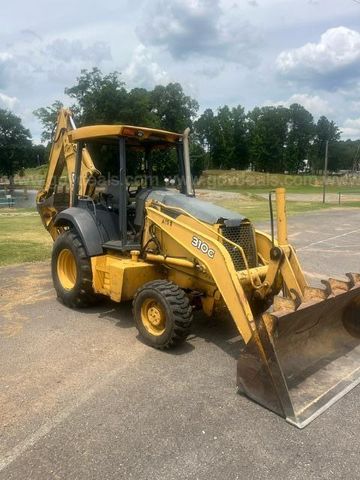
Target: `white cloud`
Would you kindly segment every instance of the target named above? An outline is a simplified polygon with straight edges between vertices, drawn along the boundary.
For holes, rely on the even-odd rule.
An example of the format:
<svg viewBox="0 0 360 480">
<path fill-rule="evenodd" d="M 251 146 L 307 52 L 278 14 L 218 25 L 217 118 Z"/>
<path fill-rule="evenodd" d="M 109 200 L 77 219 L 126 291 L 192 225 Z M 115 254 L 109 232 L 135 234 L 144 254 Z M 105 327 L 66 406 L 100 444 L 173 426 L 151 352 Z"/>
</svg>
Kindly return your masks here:
<svg viewBox="0 0 360 480">
<path fill-rule="evenodd" d="M 15 97 L 13 97 L 0 93 L 0 107 L 8 109 L 13 110 L 15 106 L 19 103 L 19 100 Z"/>
<path fill-rule="evenodd" d="M 327 115 L 333 112 L 333 110 L 328 101 L 316 95 L 302 94 L 298 93 L 291 96 L 286 100 L 278 101 L 267 101 L 264 105 L 284 106 L 289 107 L 292 103 L 297 103 L 301 105 L 309 111 L 315 116 Z"/>
<path fill-rule="evenodd" d="M 351 110 L 356 112 L 360 112 L 360 100 L 355 100 L 350 103 L 350 108 Z"/>
<path fill-rule="evenodd" d="M 357 140 L 360 139 L 360 116 L 359 118 L 353 119 L 348 119 L 346 120 L 341 128 L 342 133 L 342 137 L 343 139 L 347 139 L 349 138 L 353 140 Z"/>
<path fill-rule="evenodd" d="M 144 45 L 140 44 L 136 48 L 133 54 L 131 61 L 123 73 L 125 79 L 132 87 L 147 87 L 151 88 L 155 85 L 168 83 L 169 77 L 166 71 L 160 67 L 160 65 L 154 61 L 151 54 Z"/>
<path fill-rule="evenodd" d="M 0 88 L 8 94 L 17 88 L 16 95 L 19 90 L 25 90 L 29 95 L 31 90 L 39 90 L 40 86 L 47 91 L 50 87 L 48 83 L 50 80 L 54 84 L 62 84 L 60 95 L 70 80 L 72 82 L 82 69 L 90 69 L 94 66 L 102 66 L 112 59 L 110 48 L 105 42 L 88 42 L 76 39 L 72 40 L 67 40 L 63 38 L 58 38 L 51 41 L 22 43 L 13 47 L 11 52 L 0 53 Z"/>
<path fill-rule="evenodd" d="M 11 71 L 13 71 L 16 67 L 16 62 L 14 58 L 14 55 L 9 52 L 0 52 L 0 88 L 3 90 L 9 82 L 11 79 Z"/>
<path fill-rule="evenodd" d="M 284 51 L 279 54 L 276 61 L 277 70 L 283 75 L 291 79 L 313 83 L 324 88 L 338 88 L 345 84 L 356 79 L 360 71 L 360 33 L 356 31 L 342 26 L 329 29 L 321 35 L 319 43 L 307 43 L 300 48 Z"/>
<path fill-rule="evenodd" d="M 66 62 L 77 60 L 83 61 L 92 62 L 96 65 L 112 58 L 109 45 L 103 42 L 95 42 L 91 45 L 85 44 L 80 40 L 76 39 L 72 40 L 68 40 L 64 38 L 58 38 L 45 46 L 45 54 L 51 58 L 61 61 Z"/>
<path fill-rule="evenodd" d="M 7 52 L 0 52 L 0 61 L 3 62 L 13 59 L 13 55 L 11 53 Z"/>
<path fill-rule="evenodd" d="M 146 45 L 158 46 L 167 49 L 175 60 L 185 60 L 195 55 L 205 57 L 220 58 L 224 60 L 249 66 L 254 66 L 258 61 L 254 54 L 262 40 L 258 29 L 245 20 L 236 4 L 225 8 L 220 0 L 158 0 L 149 2 L 143 23 L 138 26 L 137 31 L 140 40 Z M 156 11 L 156 16 L 152 13 Z"/>
<path fill-rule="evenodd" d="M 22 118 L 26 120 L 25 126 L 31 129 L 34 139 L 38 141 L 40 127 L 39 123 L 32 114 L 35 109 L 48 105 L 57 99 L 69 102 L 64 95 L 64 88 L 74 85 L 82 69 L 91 69 L 96 65 L 107 73 L 109 64 L 112 60 L 110 46 L 105 42 L 88 39 L 80 40 L 76 38 L 70 39 L 65 39 L 65 35 L 57 38 L 43 38 L 38 35 L 27 35 L 25 42 L 23 32 L 17 41 L 7 42 L 7 49 L 0 51 L 0 107 L 11 109 Z M 116 66 L 112 65 L 111 69 L 116 70 Z"/>
<path fill-rule="evenodd" d="M 359 117 L 360 111 L 356 102 L 360 100 L 360 85 L 357 90 L 352 79 L 360 79 L 360 70 L 356 71 L 357 56 L 355 42 L 360 28 L 357 22 L 360 7 L 355 1 L 323 0 L 141 0 L 135 4 L 132 0 L 110 0 L 91 4 L 91 8 L 84 9 L 82 3 L 63 0 L 55 15 L 47 0 L 37 0 L 36 5 L 22 0 L 12 0 L 1 11 L 2 27 L 0 31 L 0 92 L 19 101 L 13 109 L 24 119 L 24 125 L 30 128 L 35 139 L 39 139 L 41 127 L 31 112 L 37 108 L 51 104 L 56 99 L 72 103 L 64 94 L 64 88 L 74 85 L 81 69 L 98 66 L 105 74 L 115 70 L 125 72 L 129 89 L 136 85 L 152 87 L 155 83 L 180 82 L 186 90 L 199 101 L 202 110 L 208 107 L 215 109 L 220 105 L 243 105 L 248 110 L 268 99 L 287 101 L 294 92 L 306 93 L 329 101 L 329 106 L 315 101 L 311 106 L 309 98 L 293 98 L 289 101 L 298 101 L 314 113 L 327 111 L 330 104 L 334 111 L 328 116 L 341 126 L 346 119 Z M 315 59 L 304 67 L 303 54 L 297 47 L 307 46 L 312 41 Z M 287 57 L 281 57 L 283 70 L 276 69 L 274 60 L 285 49 L 296 66 L 284 64 Z M 327 39 L 329 27 L 335 27 L 335 38 L 347 47 L 343 51 Z M 295 87 L 288 80 L 303 78 L 308 82 Z M 324 84 L 326 88 L 338 88 L 330 95 L 320 91 Z M 149 51 L 138 48 L 141 42 Z M 345 41 L 339 33 L 343 28 Z M 326 61 L 322 62 L 322 47 Z M 330 65 L 333 70 L 329 73 L 326 69 Z M 111 60 L 107 46 L 111 47 Z M 340 59 L 341 69 L 337 68 Z"/>
</svg>

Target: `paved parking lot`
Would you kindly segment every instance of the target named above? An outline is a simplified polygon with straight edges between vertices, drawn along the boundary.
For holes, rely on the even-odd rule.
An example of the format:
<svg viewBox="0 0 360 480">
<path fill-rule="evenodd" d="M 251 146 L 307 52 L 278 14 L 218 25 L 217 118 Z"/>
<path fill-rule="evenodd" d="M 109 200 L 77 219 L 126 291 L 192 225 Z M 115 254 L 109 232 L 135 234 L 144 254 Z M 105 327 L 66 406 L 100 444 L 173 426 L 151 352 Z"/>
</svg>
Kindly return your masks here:
<svg viewBox="0 0 360 480">
<path fill-rule="evenodd" d="M 190 339 L 183 347 L 170 353 L 159 352 L 145 346 L 137 339 L 129 305 L 117 306 L 109 303 L 86 311 L 69 310 L 57 302 L 51 285 L 49 264 L 39 264 L 0 268 L 0 480 L 101 479 L 200 479 L 300 479 L 359 478 L 360 387 L 356 388 L 301 432 L 272 413 L 235 393 L 235 369 L 239 345 L 233 325 L 226 319 L 207 320 L 198 315 Z M 316 283 L 324 276 L 338 275 L 348 271 L 360 271 L 360 212 L 356 210 L 318 212 L 290 220 L 290 238 L 297 248 L 309 279 Z"/>
</svg>

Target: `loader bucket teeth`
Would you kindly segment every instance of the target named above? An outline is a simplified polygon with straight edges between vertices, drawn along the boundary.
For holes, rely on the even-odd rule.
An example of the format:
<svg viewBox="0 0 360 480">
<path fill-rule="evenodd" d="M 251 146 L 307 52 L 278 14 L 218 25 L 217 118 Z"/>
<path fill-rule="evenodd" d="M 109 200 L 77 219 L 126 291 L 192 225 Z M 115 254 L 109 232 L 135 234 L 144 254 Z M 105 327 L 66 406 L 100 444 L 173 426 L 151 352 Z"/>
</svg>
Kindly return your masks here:
<svg viewBox="0 0 360 480">
<path fill-rule="evenodd" d="M 328 288 L 323 289 L 305 286 L 304 297 L 304 302 L 316 301 L 320 301 L 324 300 L 329 296 L 331 292 L 330 287 Z"/>
<path fill-rule="evenodd" d="M 274 306 L 274 310 L 279 311 L 284 311 L 282 310 L 290 311 L 288 310 L 295 311 L 296 309 L 296 304 L 294 300 L 289 298 L 279 297 L 281 296 L 276 296 L 275 295 L 273 304 Z"/>
<path fill-rule="evenodd" d="M 351 282 L 349 281 L 344 281 L 332 278 L 329 278 L 328 282 L 330 286 L 330 288 L 333 294 L 339 290 L 348 291 L 351 287 Z"/>
<path fill-rule="evenodd" d="M 243 348 L 238 361 L 238 386 L 240 391 L 259 403 L 285 417 L 287 421 L 301 428 L 305 426 L 360 382 L 360 274 L 347 274 L 349 281 L 330 279 L 324 282 L 326 289 L 306 289 L 303 303 L 296 309 L 281 309 L 266 313 L 256 320 L 256 330 L 250 342 Z"/>
<path fill-rule="evenodd" d="M 360 283 L 360 274 L 354 273 L 347 273 L 346 276 L 348 277 L 352 287 L 355 286 L 356 283 Z"/>
</svg>

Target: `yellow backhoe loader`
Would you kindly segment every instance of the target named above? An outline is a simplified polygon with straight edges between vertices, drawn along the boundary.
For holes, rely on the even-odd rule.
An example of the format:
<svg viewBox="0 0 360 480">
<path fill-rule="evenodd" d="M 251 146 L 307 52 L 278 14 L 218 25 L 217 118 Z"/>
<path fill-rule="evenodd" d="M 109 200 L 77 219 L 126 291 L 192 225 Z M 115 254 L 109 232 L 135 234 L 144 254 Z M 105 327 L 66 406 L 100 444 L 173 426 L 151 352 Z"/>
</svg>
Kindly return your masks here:
<svg viewBox="0 0 360 480">
<path fill-rule="evenodd" d="M 76 128 L 70 111 L 63 109 L 59 115 L 44 186 L 37 196 L 37 206 L 45 227 L 54 239 L 52 259 L 52 276 L 57 295 L 64 304 L 72 308 L 88 306 L 104 295 L 116 302 L 132 300 L 134 320 L 141 337 L 150 346 L 165 349 L 185 341 L 190 331 L 194 306 L 201 307 L 208 316 L 218 307 L 227 308 L 243 340 L 243 346 L 238 360 L 237 383 L 240 392 L 287 419 L 290 423 L 302 428 L 360 382 L 360 275 L 356 273 L 347 274 L 348 281 L 329 279 L 322 288 L 312 288 L 307 283 L 293 247 L 288 243 L 284 189 L 276 189 L 277 225 L 277 238 L 255 229 L 248 219 L 239 214 L 197 199 L 193 190 L 189 156 L 188 129 L 181 133 L 124 125 L 99 125 Z M 157 173 L 165 155 L 178 165 L 178 191 L 159 186 Z M 70 187 L 68 194 L 59 188 L 59 179 L 65 167 Z"/>
</svg>

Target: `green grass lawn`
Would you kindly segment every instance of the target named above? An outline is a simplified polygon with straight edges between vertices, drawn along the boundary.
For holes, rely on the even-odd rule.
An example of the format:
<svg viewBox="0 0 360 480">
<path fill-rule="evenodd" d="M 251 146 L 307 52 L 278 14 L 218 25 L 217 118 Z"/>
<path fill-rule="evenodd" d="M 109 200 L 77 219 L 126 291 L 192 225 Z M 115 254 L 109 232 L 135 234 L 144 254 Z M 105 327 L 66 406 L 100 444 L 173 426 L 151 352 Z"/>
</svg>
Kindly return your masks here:
<svg viewBox="0 0 360 480">
<path fill-rule="evenodd" d="M 29 262 L 41 261 L 49 258 L 52 246 L 52 240 L 50 236 L 43 227 L 40 217 L 33 209 L 0 209 L 0 266 Z"/>
<path fill-rule="evenodd" d="M 52 240 L 50 236 L 43 227 L 40 217 L 34 209 L 20 209 L 14 208 L 8 209 L 2 208 L 0 211 L 0 266 L 45 260 L 50 258 L 52 246 Z M 213 202 L 219 205 L 242 214 L 251 220 L 256 221 L 269 219 L 269 208 L 268 201 L 264 198 L 258 195 L 262 191 L 256 188 L 253 193 L 247 193 L 239 199 L 229 198 L 215 199 Z M 325 205 L 320 202 L 304 200 L 306 201 L 287 201 L 287 211 L 289 216 L 337 207 L 337 204 L 326 203 Z M 347 202 L 341 207 L 360 207 L 359 202 Z"/>
<path fill-rule="evenodd" d="M 270 218 L 269 209 L 269 204 L 267 200 L 255 196 L 249 195 L 248 199 L 243 200 L 229 199 L 224 199 L 220 201 L 214 201 L 218 205 L 233 211 L 240 213 L 253 221 L 265 220 Z M 317 202 L 307 202 L 287 201 L 287 212 L 288 216 L 312 212 L 316 210 L 324 210 L 334 208 L 334 205 Z M 274 199 L 273 203 L 274 213 L 276 208 Z M 346 203 L 346 207 L 354 205 Z"/>
<path fill-rule="evenodd" d="M 266 193 L 280 186 L 284 187 L 290 193 L 322 194 L 323 184 L 323 177 L 312 175 L 298 175 L 270 174 L 258 172 L 222 170 L 208 170 L 203 172 L 197 184 L 197 188 L 202 188 L 243 193 Z M 351 177 L 353 178 L 334 176 L 329 176 L 327 180 L 327 192 L 332 193 L 344 192 L 347 193 L 359 193 L 360 199 L 360 177 Z"/>
<path fill-rule="evenodd" d="M 20 176 L 19 174 L 15 175 L 14 181 L 16 185 L 22 185 L 35 190 L 40 189 L 43 185 L 48 166 L 48 164 L 44 164 L 37 167 L 30 168 L 24 169 L 24 174 Z M 60 180 L 60 185 L 68 185 L 68 181 L 67 172 L 65 167 Z"/>
<path fill-rule="evenodd" d="M 248 171 L 228 170 L 205 170 L 196 183 L 196 187 L 217 190 L 254 193 L 265 193 L 279 186 L 284 186 L 289 193 L 305 193 L 322 194 L 323 177 L 314 175 L 296 175 L 272 174 Z M 360 177 L 356 177 L 334 176 L 329 175 L 327 190 L 330 193 L 336 193 L 340 192 L 351 193 L 359 193 L 360 199 Z M 15 180 L 16 184 L 25 185 L 29 187 L 40 188 L 43 183 L 47 168 L 47 164 L 38 167 L 26 169 L 22 177 L 16 175 Z M 68 185 L 68 179 L 65 168 L 62 174 L 61 181 L 62 185 Z"/>
</svg>

